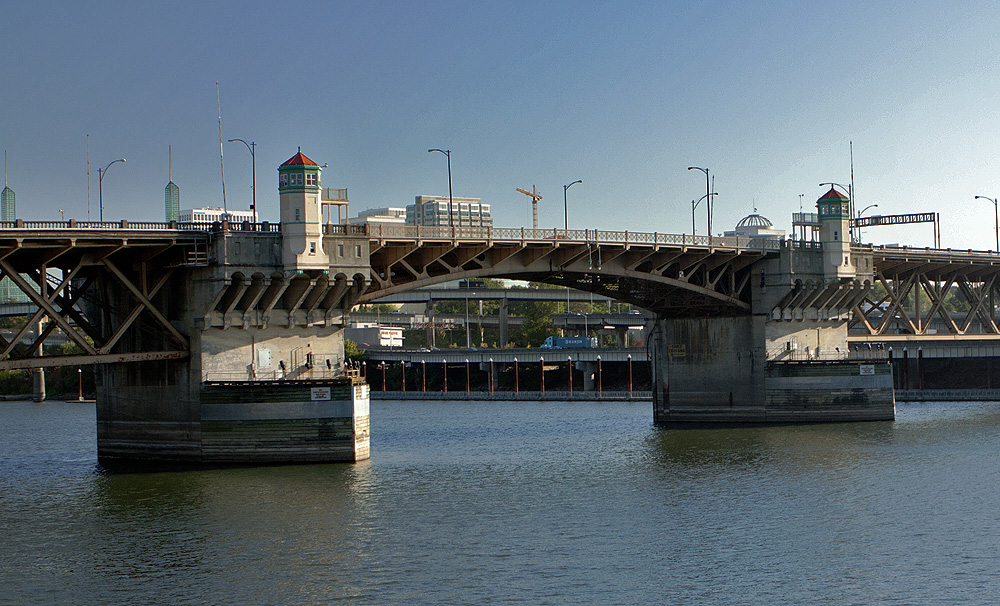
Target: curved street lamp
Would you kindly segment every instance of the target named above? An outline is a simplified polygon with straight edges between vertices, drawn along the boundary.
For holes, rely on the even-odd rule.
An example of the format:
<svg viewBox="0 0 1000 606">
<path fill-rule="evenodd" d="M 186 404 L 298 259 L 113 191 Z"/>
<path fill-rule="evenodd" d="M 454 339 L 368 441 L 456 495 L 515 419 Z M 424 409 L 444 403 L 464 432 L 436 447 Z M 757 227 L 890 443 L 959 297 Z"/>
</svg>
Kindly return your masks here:
<svg viewBox="0 0 1000 606">
<path fill-rule="evenodd" d="M 692 235 L 696 235 L 695 218 L 695 211 L 697 207 L 701 202 L 710 196 L 718 194 L 713 192 L 708 194 L 704 195 L 696 201 L 692 201 Z"/>
<path fill-rule="evenodd" d="M 865 212 L 870 209 L 878 207 L 878 204 L 872 204 L 867 206 L 857 213 L 857 218 L 860 219 Z M 859 225 L 858 230 L 858 241 L 860 244 L 862 237 L 862 229 Z"/>
<path fill-rule="evenodd" d="M 126 163 L 126 158 L 120 158 L 109 163 L 107 166 L 102 169 L 99 168 L 99 194 L 100 216 L 100 221 L 103 222 L 103 204 L 102 187 L 103 179 L 111 165 L 119 162 Z"/>
<path fill-rule="evenodd" d="M 428 150 L 428 153 L 439 152 L 447 156 L 448 173 L 449 189 L 449 226 L 454 228 L 453 207 L 452 182 L 450 159 L 450 150 L 444 150 L 435 148 Z"/>
<path fill-rule="evenodd" d="M 242 142 L 247 147 L 250 152 L 252 160 L 252 200 L 250 208 L 253 215 L 253 223 L 257 224 L 257 218 L 255 198 L 255 142 L 251 142 L 249 143 L 242 139 L 238 138 L 230 139 L 227 142 Z"/>
<path fill-rule="evenodd" d="M 564 185 L 564 231 L 568 231 L 568 211 L 567 194 L 567 190 L 573 185 L 578 183 L 582 183 L 582 180 L 577 180 L 567 185 Z"/>
<path fill-rule="evenodd" d="M 1000 253 L 1000 219 L 998 219 L 998 212 L 997 208 L 998 204 L 997 199 L 991 198 L 989 197 L 976 195 L 974 199 L 985 199 L 993 203 L 995 208 L 995 221 L 996 243 L 996 251 Z"/>
<path fill-rule="evenodd" d="M 707 207 L 707 222 L 708 236 L 711 237 L 712 233 L 712 204 L 711 195 L 718 195 L 711 192 L 711 186 L 709 176 L 709 169 L 700 167 L 692 166 L 687 169 L 690 170 L 698 170 L 704 173 L 706 177 L 706 193 L 705 197 L 708 198 Z"/>
</svg>

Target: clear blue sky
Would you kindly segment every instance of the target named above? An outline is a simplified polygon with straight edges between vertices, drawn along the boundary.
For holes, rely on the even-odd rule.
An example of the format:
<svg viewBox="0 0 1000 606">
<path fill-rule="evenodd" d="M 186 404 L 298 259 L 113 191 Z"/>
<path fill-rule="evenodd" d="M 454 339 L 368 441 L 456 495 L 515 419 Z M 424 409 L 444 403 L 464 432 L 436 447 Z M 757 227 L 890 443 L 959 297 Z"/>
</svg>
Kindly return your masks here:
<svg viewBox="0 0 1000 606">
<path fill-rule="evenodd" d="M 18 216 L 29 219 L 87 218 L 87 134 L 90 140 L 92 218 L 97 216 L 97 169 L 124 155 L 104 179 L 105 218 L 162 221 L 170 144 L 183 207 L 222 204 L 215 84 L 221 85 L 223 136 L 257 142 L 258 207 L 266 220 L 277 217 L 276 167 L 299 149 L 327 168 L 323 185 L 348 188 L 354 212 L 364 208 L 411 203 L 415 194 L 448 195 L 445 156 L 425 151 L 433 146 L 452 150 L 454 192 L 493 204 L 496 226 L 530 226 L 530 200 L 514 189 L 539 187 L 541 227 L 563 225 L 562 185 L 583 178 L 570 191 L 570 227 L 690 233 L 692 200 L 704 194 L 704 177 L 687 166 L 707 166 L 716 177 L 715 232 L 730 228 L 754 208 L 786 230 L 803 194 L 807 211 L 823 192 L 820 181 L 850 182 L 849 142 L 853 140 L 856 205 L 880 204 L 866 214 L 940 211 L 944 247 L 993 248 L 993 207 L 973 195 L 1000 196 L 997 98 L 1000 82 L 996 37 L 1000 6 L 992 2 L 660 2 L 325 2 L 17 3 L 4 9 L 5 30 L 0 39 L 0 147 L 9 153 L 8 184 L 17 192 Z M 250 205 L 250 156 L 242 144 L 225 144 L 226 203 L 235 209 Z M 931 227 L 867 229 L 873 242 L 931 245 Z M 705 216 L 699 208 L 698 232 L 705 233 Z"/>
</svg>

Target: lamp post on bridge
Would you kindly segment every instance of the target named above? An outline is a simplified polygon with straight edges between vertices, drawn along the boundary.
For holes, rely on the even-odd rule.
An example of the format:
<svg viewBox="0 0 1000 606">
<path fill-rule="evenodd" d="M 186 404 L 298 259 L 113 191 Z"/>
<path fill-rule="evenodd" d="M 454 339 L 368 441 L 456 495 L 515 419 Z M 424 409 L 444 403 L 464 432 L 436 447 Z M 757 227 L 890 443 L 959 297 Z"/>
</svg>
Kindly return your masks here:
<svg viewBox="0 0 1000 606">
<path fill-rule="evenodd" d="M 582 180 L 577 180 L 564 186 L 564 231 L 568 232 L 568 212 L 567 191 L 571 186 L 578 183 L 582 183 Z"/>
<path fill-rule="evenodd" d="M 711 192 L 703 196 L 696 201 L 692 201 L 692 236 L 696 235 L 695 216 L 695 211 L 697 207 L 701 202 L 710 196 L 717 195 L 717 193 Z M 710 231 L 708 235 L 711 235 Z"/>
<path fill-rule="evenodd" d="M 975 199 L 985 199 L 989 201 L 994 204 L 995 210 L 995 222 L 996 244 L 996 251 L 1000 253 L 1000 217 L 1000 213 L 997 208 L 998 207 L 998 203 L 997 199 L 984 196 L 975 195 Z"/>
<path fill-rule="evenodd" d="M 709 169 L 695 166 L 690 166 L 687 170 L 698 170 L 704 173 L 706 177 L 706 193 L 705 197 L 708 198 L 707 205 L 707 226 L 709 239 L 712 235 L 712 204 L 711 195 L 718 195 L 711 192 L 711 185 L 709 177 Z"/>
<path fill-rule="evenodd" d="M 452 178 L 450 160 L 450 150 L 444 150 L 435 148 L 428 150 L 428 153 L 439 152 L 446 155 L 447 159 L 449 190 L 449 226 L 454 228 L 453 202 L 452 187 Z"/>
<path fill-rule="evenodd" d="M 466 393 L 470 393 L 470 363 L 468 358 L 465 359 L 466 371 Z"/>
<path fill-rule="evenodd" d="M 103 222 L 103 188 L 102 190 L 103 179 L 111 165 L 119 162 L 126 163 L 126 158 L 121 158 L 111 162 L 105 167 L 102 169 L 99 168 L 99 195 L 100 221 Z"/>
<path fill-rule="evenodd" d="M 253 223 L 257 224 L 257 218 L 255 196 L 255 142 L 251 142 L 249 143 L 242 139 L 238 138 L 230 139 L 227 142 L 235 142 L 237 141 L 242 143 L 247 147 L 250 152 L 252 161 L 252 201 L 249 209 L 252 211 Z"/>
<path fill-rule="evenodd" d="M 874 204 L 867 206 L 863 209 L 857 214 L 857 218 L 860 219 L 864 213 L 868 210 L 872 208 L 877 208 L 879 204 Z M 859 225 L 857 239 L 860 244 L 862 237 L 862 229 Z"/>
<path fill-rule="evenodd" d="M 448 390 L 447 383 L 447 360 L 442 360 L 443 374 L 443 392 L 446 394 Z"/>
</svg>

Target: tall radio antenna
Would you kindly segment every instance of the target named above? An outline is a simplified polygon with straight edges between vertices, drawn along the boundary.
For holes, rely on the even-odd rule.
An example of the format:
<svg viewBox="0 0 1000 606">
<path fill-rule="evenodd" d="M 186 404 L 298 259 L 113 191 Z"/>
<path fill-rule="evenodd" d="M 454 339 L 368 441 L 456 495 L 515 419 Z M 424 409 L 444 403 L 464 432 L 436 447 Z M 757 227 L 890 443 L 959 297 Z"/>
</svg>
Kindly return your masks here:
<svg viewBox="0 0 1000 606">
<path fill-rule="evenodd" d="M 218 121 L 219 127 L 220 159 L 220 163 L 222 180 L 223 207 L 224 213 L 228 213 L 226 202 L 225 185 L 223 146 L 222 131 L 221 110 L 221 105 L 219 91 L 219 84 L 217 80 L 216 84 L 217 90 Z"/>
</svg>

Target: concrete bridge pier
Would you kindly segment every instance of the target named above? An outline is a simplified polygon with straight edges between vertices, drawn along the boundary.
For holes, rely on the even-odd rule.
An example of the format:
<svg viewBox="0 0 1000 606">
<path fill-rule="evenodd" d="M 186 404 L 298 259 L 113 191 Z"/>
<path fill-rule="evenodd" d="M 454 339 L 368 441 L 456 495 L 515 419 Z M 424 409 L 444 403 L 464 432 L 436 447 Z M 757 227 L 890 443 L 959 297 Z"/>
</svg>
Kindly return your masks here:
<svg viewBox="0 0 1000 606">
<path fill-rule="evenodd" d="M 894 419 L 892 369 L 888 363 L 856 362 L 848 360 L 847 321 L 873 284 L 871 254 L 850 249 L 847 199 L 832 189 L 818 201 L 822 244 L 782 241 L 778 254 L 760 258 L 749 267 L 750 300 L 692 317 L 657 316 L 652 332 L 654 420 L 659 423 L 798 423 Z"/>
<path fill-rule="evenodd" d="M 110 280 L 101 291 L 104 301 L 89 303 L 86 312 L 95 333 L 119 335 L 118 346 L 126 351 L 153 352 L 176 349 L 177 359 L 158 359 L 98 367 L 98 457 L 103 465 L 114 467 L 141 463 L 230 465 L 352 461 L 369 458 L 368 386 L 355 370 L 344 370 L 344 318 L 369 283 L 368 239 L 362 234 L 354 238 L 345 226 L 321 225 L 319 166 L 300 153 L 279 167 L 281 232 L 269 230 L 265 224 L 254 229 L 231 231 L 224 225 L 210 237 L 206 254 L 194 262 L 149 258 L 133 260 L 116 270 L 125 288 L 115 288 Z M 135 310 L 125 321 L 132 322 L 144 311 L 155 317 L 157 330 L 125 331 L 120 310 Z M 135 297 L 144 302 L 136 309 Z"/>
</svg>

